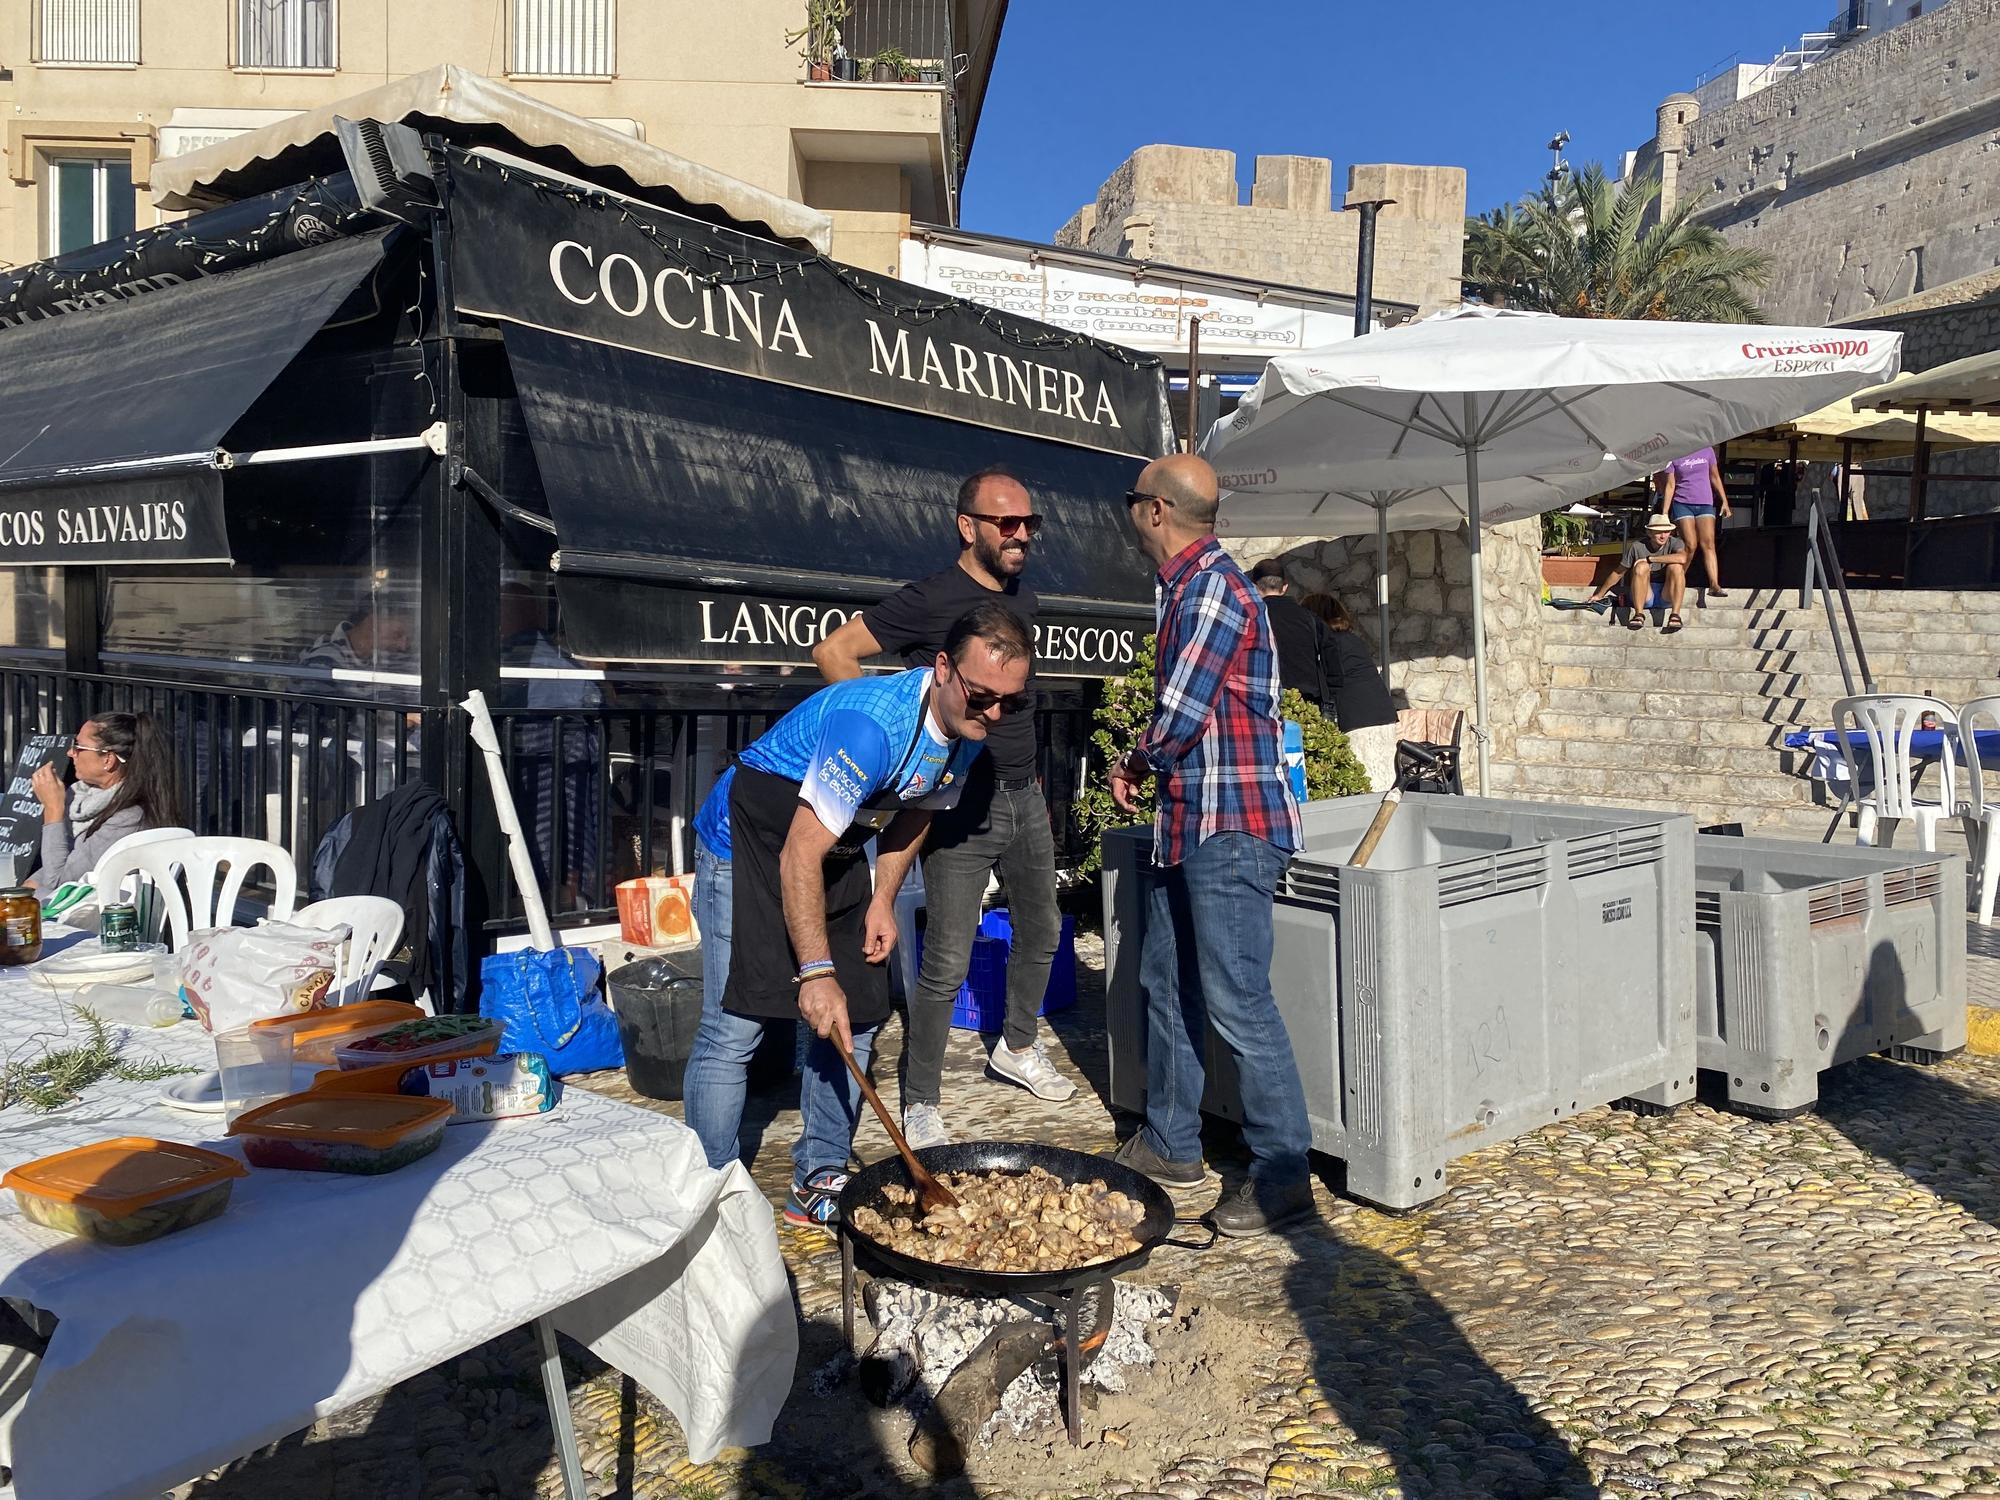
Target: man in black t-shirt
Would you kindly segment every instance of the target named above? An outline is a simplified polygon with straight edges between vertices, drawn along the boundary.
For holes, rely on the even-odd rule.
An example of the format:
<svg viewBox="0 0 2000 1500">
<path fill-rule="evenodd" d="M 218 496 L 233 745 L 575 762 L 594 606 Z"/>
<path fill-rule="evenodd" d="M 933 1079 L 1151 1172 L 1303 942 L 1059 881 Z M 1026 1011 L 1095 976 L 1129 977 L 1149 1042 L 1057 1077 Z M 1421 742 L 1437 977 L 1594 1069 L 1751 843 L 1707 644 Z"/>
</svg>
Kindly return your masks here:
<svg viewBox="0 0 2000 1500">
<path fill-rule="evenodd" d="M 987 733 L 987 753 L 975 763 L 956 808 L 934 819 L 922 852 L 927 918 L 918 994 L 909 997 L 903 1097 L 905 1131 L 914 1147 L 950 1140 L 940 1112 L 940 1078 L 954 998 L 967 973 L 989 877 L 997 870 L 1005 888 L 1012 927 L 1004 1030 L 989 1059 L 989 1071 L 1048 1100 L 1067 1100 L 1075 1085 L 1055 1069 L 1038 1038 L 1038 1015 L 1061 931 L 1055 895 L 1053 832 L 1038 776 L 1034 714 L 1004 715 Z M 972 606 L 997 600 L 1013 609 L 1033 631 L 1038 600 L 1021 578 L 1040 524 L 1024 484 L 997 466 L 969 476 L 958 492 L 956 523 L 960 553 L 956 564 L 904 588 L 849 621 L 814 648 L 813 659 L 829 682 L 858 676 L 865 658 L 891 652 L 912 666 L 931 663 L 952 624 Z"/>
</svg>

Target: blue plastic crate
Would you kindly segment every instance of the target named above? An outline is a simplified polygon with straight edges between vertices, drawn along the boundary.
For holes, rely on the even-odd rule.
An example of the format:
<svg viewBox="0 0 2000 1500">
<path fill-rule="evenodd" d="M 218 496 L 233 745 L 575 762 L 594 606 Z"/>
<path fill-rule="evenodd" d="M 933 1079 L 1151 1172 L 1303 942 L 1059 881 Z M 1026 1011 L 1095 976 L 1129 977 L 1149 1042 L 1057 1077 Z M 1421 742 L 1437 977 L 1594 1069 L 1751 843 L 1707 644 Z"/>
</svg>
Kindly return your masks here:
<svg viewBox="0 0 2000 1500">
<path fill-rule="evenodd" d="M 966 978 L 954 998 L 952 1023 L 955 1028 L 996 1034 L 1003 1029 L 1007 982 L 1007 964 L 1011 943 L 1011 923 L 1006 908 L 985 913 L 975 940 Z M 1039 1014 L 1046 1015 L 1075 1006 L 1077 999 L 1074 917 L 1062 917 L 1061 936 Z M 917 962 L 921 972 L 922 933 L 918 933 Z"/>
</svg>

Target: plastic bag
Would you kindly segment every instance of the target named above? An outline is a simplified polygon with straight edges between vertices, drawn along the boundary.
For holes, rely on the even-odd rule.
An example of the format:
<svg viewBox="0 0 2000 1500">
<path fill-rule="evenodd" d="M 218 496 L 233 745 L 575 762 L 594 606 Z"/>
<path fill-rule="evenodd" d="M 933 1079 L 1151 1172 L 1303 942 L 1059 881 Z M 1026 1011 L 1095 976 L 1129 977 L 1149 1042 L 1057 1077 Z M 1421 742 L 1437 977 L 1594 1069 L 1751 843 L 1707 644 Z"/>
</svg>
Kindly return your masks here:
<svg viewBox="0 0 2000 1500">
<path fill-rule="evenodd" d="M 1302 726 L 1294 721 L 1286 719 L 1283 723 L 1283 766 L 1295 799 L 1302 807 L 1308 799 L 1308 791 Z"/>
<path fill-rule="evenodd" d="M 529 950 L 490 955 L 481 961 L 481 1015 L 504 1023 L 499 1053 L 540 1053 L 555 1076 L 620 1067 L 624 1060 L 615 1014 L 596 990 L 602 966 L 586 949 Z"/>
<path fill-rule="evenodd" d="M 324 1008 L 350 929 L 344 925 L 322 930 L 269 921 L 253 928 L 228 927 L 202 930 L 191 934 L 181 971 L 182 995 L 209 1032 L 236 1030 L 260 1019 Z"/>
</svg>

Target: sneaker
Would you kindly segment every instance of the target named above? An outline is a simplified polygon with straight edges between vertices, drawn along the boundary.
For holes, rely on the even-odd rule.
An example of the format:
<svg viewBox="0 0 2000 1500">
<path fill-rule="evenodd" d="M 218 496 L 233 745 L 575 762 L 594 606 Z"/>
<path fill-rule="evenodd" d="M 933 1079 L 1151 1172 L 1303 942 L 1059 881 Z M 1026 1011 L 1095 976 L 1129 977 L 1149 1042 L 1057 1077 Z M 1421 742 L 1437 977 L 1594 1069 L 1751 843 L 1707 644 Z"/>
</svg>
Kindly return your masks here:
<svg viewBox="0 0 2000 1500">
<path fill-rule="evenodd" d="M 1247 1180 L 1233 1192 L 1224 1195 L 1208 1217 L 1218 1233 L 1231 1237 L 1250 1237 L 1292 1224 L 1316 1213 L 1310 1181 L 1301 1181 L 1282 1188 L 1267 1187 L 1260 1191 L 1255 1181 Z"/>
<path fill-rule="evenodd" d="M 783 1212 L 786 1222 L 807 1227 L 826 1227 L 838 1218 L 838 1198 L 849 1179 L 849 1174 L 841 1168 L 823 1168 L 811 1174 L 803 1184 L 795 1184 Z"/>
<path fill-rule="evenodd" d="M 1003 1079 L 1023 1086 L 1038 1098 L 1053 1102 L 1065 1102 L 1076 1093 L 1076 1085 L 1060 1074 L 1049 1060 L 1042 1043 L 1038 1041 L 1019 1051 L 1011 1050 L 1003 1040 L 996 1044 L 989 1058 L 989 1070 Z"/>
<path fill-rule="evenodd" d="M 1142 1130 L 1132 1135 L 1113 1155 L 1114 1160 L 1143 1174 L 1165 1189 L 1198 1187 L 1206 1178 L 1206 1167 L 1200 1159 L 1184 1162 L 1168 1161 L 1146 1144 Z"/>
<path fill-rule="evenodd" d="M 912 1149 L 952 1144 L 952 1138 L 943 1120 L 940 1109 L 936 1104 L 914 1103 L 905 1107 L 902 1118 L 902 1128 L 907 1141 Z"/>
</svg>

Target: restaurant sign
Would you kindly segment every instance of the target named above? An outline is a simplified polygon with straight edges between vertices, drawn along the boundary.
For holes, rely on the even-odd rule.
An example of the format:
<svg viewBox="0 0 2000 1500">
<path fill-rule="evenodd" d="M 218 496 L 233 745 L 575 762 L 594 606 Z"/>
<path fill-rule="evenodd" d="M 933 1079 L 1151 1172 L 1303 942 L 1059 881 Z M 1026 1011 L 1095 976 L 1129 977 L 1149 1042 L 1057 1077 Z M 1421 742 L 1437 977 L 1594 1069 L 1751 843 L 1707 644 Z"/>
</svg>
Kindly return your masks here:
<svg viewBox="0 0 2000 1500">
<path fill-rule="evenodd" d="M 789 599 L 749 593 L 636 584 L 628 580 L 558 574 L 565 649 L 586 660 L 628 663 L 713 663 L 742 666 L 811 665 L 813 647 L 867 607 L 865 603 Z M 1096 678 L 1121 675 L 1128 670 L 1152 622 L 1133 614 L 1091 616 L 1043 610 L 1036 628 L 1036 673 L 1043 677 Z"/>
<path fill-rule="evenodd" d="M 633 201 L 545 182 L 528 172 L 466 157 L 452 169 L 454 296 L 458 310 L 751 377 L 1136 457 L 1164 452 L 1168 430 L 1164 381 L 1156 358 L 918 288 Z"/>
<path fill-rule="evenodd" d="M 89 483 L 0 490 L 0 565 L 60 566 L 64 565 L 229 562 L 231 557 L 221 499 L 221 476 L 215 472 L 194 472 L 124 478 L 115 483 Z"/>
</svg>

